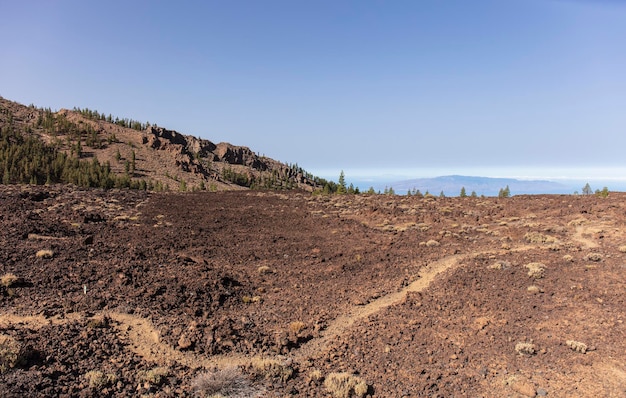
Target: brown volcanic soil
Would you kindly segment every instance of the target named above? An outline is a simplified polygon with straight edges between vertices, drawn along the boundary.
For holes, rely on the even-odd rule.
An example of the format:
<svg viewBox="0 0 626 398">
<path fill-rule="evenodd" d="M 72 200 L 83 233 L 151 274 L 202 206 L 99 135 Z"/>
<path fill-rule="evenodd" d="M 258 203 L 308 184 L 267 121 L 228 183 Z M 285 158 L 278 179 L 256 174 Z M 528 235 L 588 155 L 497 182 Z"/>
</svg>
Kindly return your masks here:
<svg viewBox="0 0 626 398">
<path fill-rule="evenodd" d="M 236 366 L 263 396 L 329 396 L 322 379 L 332 372 L 349 372 L 368 382 L 371 397 L 432 396 L 474 397 L 479 396 L 622 396 L 626 395 L 625 273 L 626 241 L 623 231 L 626 214 L 626 194 L 612 193 L 607 199 L 594 196 L 523 196 L 506 199 L 389 197 L 384 195 L 323 197 L 302 193 L 239 192 L 160 194 L 126 191 L 79 190 L 68 186 L 40 187 L 0 186 L 0 276 L 11 272 L 20 280 L 0 287 L 0 332 L 21 344 L 24 361 L 0 374 L 0 396 L 192 396 L 192 379 L 205 371 Z M 96 370 L 113 376 L 107 384 L 89 386 L 88 372 Z M 530 277 L 525 264 L 544 263 L 543 278 Z M 145 374 L 156 367 L 167 367 L 167 376 L 158 383 Z M 517 343 L 534 343 L 535 354 L 517 353 Z M 576 352 L 566 344 L 569 339 L 587 344 L 586 353 Z M 42 248 L 53 251 L 51 259 L 36 256 Z M 260 365 L 262 359 L 277 366 L 269 370 Z"/>
</svg>

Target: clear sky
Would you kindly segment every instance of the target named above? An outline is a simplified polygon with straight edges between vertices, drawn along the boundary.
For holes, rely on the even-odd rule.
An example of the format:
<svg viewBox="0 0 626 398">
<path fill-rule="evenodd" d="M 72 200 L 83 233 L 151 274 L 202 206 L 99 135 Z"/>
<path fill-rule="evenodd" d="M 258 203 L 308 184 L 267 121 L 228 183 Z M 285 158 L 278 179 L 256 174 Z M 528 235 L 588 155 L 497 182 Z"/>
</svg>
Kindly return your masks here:
<svg viewBox="0 0 626 398">
<path fill-rule="evenodd" d="M 349 175 L 402 175 L 417 177 L 446 174 L 526 176 L 593 172 L 626 176 L 626 2 L 615 0 L 548 0 L 272 1 L 104 1 L 0 1 L 0 96 L 20 102 L 56 109 L 80 106 L 156 124 L 217 142 L 227 141 L 328 177 L 343 169 Z"/>
</svg>

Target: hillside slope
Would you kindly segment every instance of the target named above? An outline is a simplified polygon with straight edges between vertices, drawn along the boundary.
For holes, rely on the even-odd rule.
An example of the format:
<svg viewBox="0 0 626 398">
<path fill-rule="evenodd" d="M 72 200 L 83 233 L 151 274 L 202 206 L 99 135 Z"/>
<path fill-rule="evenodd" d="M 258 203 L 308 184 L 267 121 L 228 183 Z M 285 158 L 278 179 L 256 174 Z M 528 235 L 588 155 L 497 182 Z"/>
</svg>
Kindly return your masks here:
<svg viewBox="0 0 626 398">
<path fill-rule="evenodd" d="M 128 119 L 120 120 L 89 110 L 61 110 L 57 112 L 32 106 L 25 106 L 0 97 L 0 128 L 5 142 L 9 134 L 18 134 L 17 138 L 12 136 L 10 142 L 22 139 L 35 138 L 46 144 L 46 149 L 63 153 L 71 160 L 98 162 L 102 169 L 109 170 L 116 180 L 107 184 L 140 186 L 158 190 L 231 190 L 253 188 L 314 190 L 317 179 L 296 165 L 288 165 L 264 156 L 258 156 L 250 148 L 223 143 L 218 144 L 153 125 L 145 125 Z M 26 165 L 27 171 L 14 171 L 10 177 L 4 177 L 3 182 L 44 182 L 53 173 L 49 170 L 36 178 L 27 174 L 33 173 L 34 166 Z M 16 161 L 5 161 L 0 173 L 7 171 Z M 79 179 L 79 185 L 97 186 L 96 182 Z"/>
</svg>

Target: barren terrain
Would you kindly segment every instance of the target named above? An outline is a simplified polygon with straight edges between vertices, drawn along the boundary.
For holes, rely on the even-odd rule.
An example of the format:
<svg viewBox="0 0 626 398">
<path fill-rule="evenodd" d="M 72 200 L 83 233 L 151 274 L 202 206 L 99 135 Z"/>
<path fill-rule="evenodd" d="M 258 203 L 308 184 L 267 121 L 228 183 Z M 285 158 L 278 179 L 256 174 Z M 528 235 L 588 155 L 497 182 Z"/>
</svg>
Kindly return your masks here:
<svg viewBox="0 0 626 398">
<path fill-rule="evenodd" d="M 475 397 L 479 396 L 620 397 L 626 395 L 625 281 L 626 257 L 626 194 L 611 193 L 607 199 L 595 196 L 518 196 L 510 198 L 427 198 L 374 195 L 315 196 L 304 192 L 281 193 L 250 191 L 175 194 L 119 190 L 82 190 L 66 186 L 0 186 L 0 397 L 117 396 L 171 397 L 201 395 L 198 380 L 234 370 L 249 387 L 248 396 L 283 397 L 369 396 L 374 397 Z M 329 381 L 344 372 L 363 384 L 342 395 Z"/>
</svg>

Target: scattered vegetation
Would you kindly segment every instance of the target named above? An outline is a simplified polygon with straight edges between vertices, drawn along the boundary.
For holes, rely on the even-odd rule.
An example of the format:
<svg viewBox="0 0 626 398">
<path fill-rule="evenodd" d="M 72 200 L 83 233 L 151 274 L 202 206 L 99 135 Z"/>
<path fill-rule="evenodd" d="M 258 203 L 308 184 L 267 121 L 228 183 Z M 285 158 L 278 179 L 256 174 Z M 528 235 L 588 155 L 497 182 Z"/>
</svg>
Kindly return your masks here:
<svg viewBox="0 0 626 398">
<path fill-rule="evenodd" d="M 237 367 L 228 367 L 222 370 L 215 370 L 199 374 L 193 380 L 191 384 L 192 389 L 197 396 L 203 398 L 216 398 L 220 397 L 227 398 L 251 398 L 260 396 L 262 392 L 255 389 L 248 380 L 241 373 Z"/>
<path fill-rule="evenodd" d="M 289 331 L 294 334 L 297 335 L 303 330 L 306 328 L 306 324 L 304 322 L 300 321 L 294 321 L 290 323 L 289 327 Z"/>
<path fill-rule="evenodd" d="M 602 261 L 603 257 L 603 255 L 599 253 L 593 252 L 592 253 L 588 253 L 585 257 L 585 260 L 594 262 L 598 262 Z"/>
<path fill-rule="evenodd" d="M 83 375 L 90 388 L 97 390 L 102 389 L 112 384 L 117 380 L 117 376 L 111 373 L 106 374 L 99 370 L 92 370 Z"/>
<path fill-rule="evenodd" d="M 133 119 L 125 118 L 113 117 L 110 113 L 108 116 L 103 113 L 100 113 L 96 110 L 91 110 L 87 108 L 83 108 L 83 109 L 74 106 L 73 110 L 80 113 L 85 117 L 91 120 L 100 120 L 105 121 L 109 123 L 113 123 L 120 126 L 133 129 L 138 131 L 142 131 L 151 126 L 150 122 L 142 123 Z"/>
<path fill-rule="evenodd" d="M 492 269 L 500 270 L 507 269 L 511 267 L 511 263 L 507 261 L 503 260 L 498 260 L 487 268 Z"/>
<path fill-rule="evenodd" d="M 338 398 L 363 397 L 367 392 L 369 388 L 366 382 L 357 376 L 344 372 L 342 373 L 331 373 L 325 378 L 324 385 L 326 389 L 333 397 Z"/>
<path fill-rule="evenodd" d="M 500 198 L 507 198 L 511 196 L 511 194 L 508 184 L 505 188 L 501 188 L 499 191 L 498 196 Z"/>
<path fill-rule="evenodd" d="M 426 246 L 429 247 L 436 247 L 440 245 L 440 243 L 438 241 L 434 240 L 430 240 L 426 242 Z"/>
<path fill-rule="evenodd" d="M 147 371 L 142 375 L 142 379 L 146 382 L 156 386 L 159 386 L 164 383 L 166 379 L 170 372 L 169 367 L 156 367 Z"/>
<path fill-rule="evenodd" d="M 273 270 L 268 266 L 261 266 L 257 268 L 257 272 L 262 275 L 269 274 L 273 273 Z"/>
<path fill-rule="evenodd" d="M 277 378 L 284 382 L 290 379 L 294 374 L 294 370 L 288 362 L 270 358 L 253 358 L 250 363 L 253 370 L 265 378 Z"/>
<path fill-rule="evenodd" d="M 551 236 L 542 234 L 538 232 L 530 232 L 525 234 L 524 238 L 528 243 L 539 244 L 552 243 L 556 243 L 557 239 Z"/>
<path fill-rule="evenodd" d="M 518 354 L 523 355 L 533 355 L 536 353 L 536 349 L 535 344 L 534 344 L 530 342 L 518 342 L 515 347 L 515 350 Z"/>
<path fill-rule="evenodd" d="M 53 257 L 54 253 L 52 250 L 47 249 L 43 249 L 36 252 L 36 256 L 37 258 L 48 259 Z"/>
<path fill-rule="evenodd" d="M 53 120 L 50 128 L 56 135 L 62 131 L 66 135 L 65 145 L 59 140 L 50 145 L 31 135 L 24 135 L 12 126 L 0 128 L 0 181 L 4 184 L 30 184 L 37 185 L 57 183 L 69 183 L 83 187 L 116 188 L 131 188 L 138 189 L 147 187 L 147 182 L 132 180 L 129 174 L 119 175 L 113 174 L 109 163 L 101 164 L 95 156 L 90 160 L 82 160 L 82 131 L 62 116 L 58 116 L 58 121 L 54 116 L 50 116 Z M 62 150 L 62 147 L 69 148 L 69 154 Z"/>
<path fill-rule="evenodd" d="M 14 338 L 8 335 L 0 334 L 0 374 L 23 364 L 26 360 L 25 351 L 22 345 Z"/>
<path fill-rule="evenodd" d="M 15 285 L 19 280 L 17 276 L 12 273 L 6 273 L 0 277 L 0 285 L 4 286 L 5 288 L 9 288 Z"/>
<path fill-rule="evenodd" d="M 532 262 L 525 265 L 524 267 L 528 269 L 528 276 L 536 279 L 540 279 L 544 277 L 545 273 L 545 268 L 546 268 L 544 264 L 536 262 Z"/>
<path fill-rule="evenodd" d="M 566 340 L 566 345 L 574 351 L 581 353 L 586 353 L 588 349 L 587 345 L 581 342 L 576 341 L 572 340 Z"/>
</svg>

